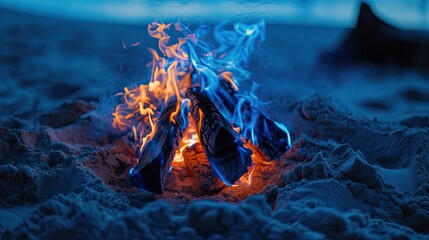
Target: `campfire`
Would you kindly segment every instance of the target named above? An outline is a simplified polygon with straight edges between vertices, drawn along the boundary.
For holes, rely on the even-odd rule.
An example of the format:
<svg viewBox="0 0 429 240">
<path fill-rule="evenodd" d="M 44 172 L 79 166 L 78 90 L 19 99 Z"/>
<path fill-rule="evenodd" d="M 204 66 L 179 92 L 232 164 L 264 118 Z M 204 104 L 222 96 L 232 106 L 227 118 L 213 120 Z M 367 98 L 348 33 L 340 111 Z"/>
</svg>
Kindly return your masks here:
<svg viewBox="0 0 429 240">
<path fill-rule="evenodd" d="M 225 22 L 214 28 L 214 37 L 218 43 L 215 45 L 204 40 L 210 29 L 206 26 L 202 26 L 193 32 L 183 23 L 167 24 L 154 22 L 148 25 L 148 34 L 158 40 L 159 52 L 153 49 L 149 49 L 154 59 L 148 65 L 151 69 L 149 84 L 142 84 L 132 89 L 125 87 L 123 92 L 119 93 L 121 100 L 113 114 L 113 127 L 129 133 L 129 140 L 136 152 L 133 166 L 129 172 L 129 176 L 138 188 L 157 193 L 162 193 L 167 176 L 176 162 L 184 162 L 197 179 L 210 179 L 206 185 L 200 186 L 208 191 L 215 191 L 225 184 L 232 187 L 244 174 L 251 175 L 253 151 L 258 151 L 264 155 L 268 161 L 280 158 L 290 147 L 290 136 L 286 127 L 282 124 L 271 120 L 260 111 L 262 104 L 253 92 L 239 91 L 239 82 L 250 79 L 250 72 L 244 68 L 255 45 L 264 40 L 264 21 L 252 24 L 236 23 L 230 30 Z M 181 34 L 172 45 L 172 34 Z"/>
</svg>

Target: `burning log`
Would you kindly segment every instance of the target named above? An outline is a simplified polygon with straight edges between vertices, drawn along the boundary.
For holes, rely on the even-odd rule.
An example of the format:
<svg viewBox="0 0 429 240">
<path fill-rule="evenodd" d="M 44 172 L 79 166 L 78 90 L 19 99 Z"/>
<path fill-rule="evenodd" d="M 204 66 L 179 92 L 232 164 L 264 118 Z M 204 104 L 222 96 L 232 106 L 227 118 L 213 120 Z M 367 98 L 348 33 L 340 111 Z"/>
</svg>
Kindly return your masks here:
<svg viewBox="0 0 429 240">
<path fill-rule="evenodd" d="M 289 149 L 290 141 L 289 135 L 287 129 L 283 129 L 282 126 L 273 121 L 267 117 L 257 109 L 250 106 L 249 102 L 244 102 L 241 109 L 240 108 L 242 119 L 244 125 L 251 125 L 251 131 L 242 131 L 242 136 L 256 145 L 257 149 L 266 155 L 271 160 L 278 159 Z M 236 96 L 237 92 L 230 83 L 225 80 L 221 79 L 217 92 L 218 96 L 222 99 L 222 102 L 226 109 L 231 115 L 236 111 L 236 107 L 239 101 Z"/>
<path fill-rule="evenodd" d="M 225 182 L 227 185 L 231 185 L 240 178 L 243 174 L 247 172 L 248 168 L 251 164 L 251 151 L 243 146 L 243 142 L 237 133 L 233 130 L 231 125 L 219 111 L 204 91 L 203 93 L 199 87 L 192 87 L 186 90 L 187 97 L 191 100 L 191 105 L 190 110 L 192 115 L 195 120 L 200 141 L 212 168 L 221 180 Z"/>
<path fill-rule="evenodd" d="M 196 164 L 205 159 L 209 162 L 213 173 L 229 186 L 234 183 L 249 169 L 252 151 L 244 147 L 243 141 L 233 127 L 225 112 L 235 113 L 236 108 L 240 118 L 239 125 L 243 135 L 257 145 L 262 152 L 272 159 L 279 157 L 285 152 L 290 141 L 287 129 L 265 117 L 243 98 L 237 95 L 235 91 L 229 92 L 228 86 L 218 89 L 218 93 L 200 89 L 213 89 L 217 84 L 217 76 L 233 76 L 243 72 L 240 64 L 246 62 L 255 39 L 263 39 L 262 34 L 264 27 L 264 21 L 259 23 L 250 25 L 239 23 L 234 25 L 234 32 L 230 32 L 232 38 L 226 38 L 225 43 L 232 49 L 215 49 L 199 40 L 187 27 L 179 22 L 174 25 L 174 29 L 185 34 L 174 44 L 168 45 L 170 24 L 153 22 L 148 27 L 148 34 L 157 40 L 161 56 L 157 50 L 149 49 L 153 56 L 151 76 L 149 84 L 141 84 L 133 89 L 124 88 L 124 92 L 116 96 L 123 96 L 123 101 L 115 108 L 112 126 L 123 131 L 133 131 L 135 144 L 139 149 L 137 155 L 139 162 L 135 168 L 131 169 L 129 176 L 139 188 L 162 194 L 165 181 L 172 165 L 173 158 L 182 136 L 182 130 L 186 129 L 189 101 L 191 114 L 195 120 L 196 129 L 206 158 L 201 155 L 187 156 L 191 161 L 187 163 L 197 177 L 205 177 L 207 172 L 197 172 Z M 212 101 L 225 102 L 225 109 L 219 109 Z M 193 84 L 200 84 L 209 87 L 189 87 Z M 175 107 L 169 108 L 167 102 L 174 103 Z M 152 131 L 146 135 L 148 123 Z M 249 128 L 242 127 L 244 122 Z M 233 66 L 231 69 L 223 66 Z"/>
<path fill-rule="evenodd" d="M 137 187 L 159 194 L 163 193 L 163 190 L 166 179 L 171 167 L 175 152 L 179 145 L 182 135 L 181 127 L 179 122 L 174 123 L 170 121 L 170 114 L 174 111 L 174 107 L 169 107 L 158 122 L 156 129 L 157 130 L 154 136 L 150 141 L 146 143 L 139 157 L 139 164 L 130 171 L 130 177 Z"/>
<path fill-rule="evenodd" d="M 191 171 L 195 177 L 199 186 L 202 192 L 216 192 L 222 189 L 225 185 L 216 175 L 211 167 L 209 162 L 200 143 L 196 143 L 193 145 L 188 147 L 183 151 L 183 155 L 184 161 L 186 165 Z"/>
</svg>

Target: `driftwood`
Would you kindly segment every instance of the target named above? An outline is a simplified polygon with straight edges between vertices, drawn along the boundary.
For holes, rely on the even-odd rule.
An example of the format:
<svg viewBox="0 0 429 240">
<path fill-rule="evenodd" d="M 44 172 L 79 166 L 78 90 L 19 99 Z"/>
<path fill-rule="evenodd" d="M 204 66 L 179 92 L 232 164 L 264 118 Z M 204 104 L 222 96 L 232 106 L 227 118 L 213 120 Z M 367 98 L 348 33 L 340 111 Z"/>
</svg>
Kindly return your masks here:
<svg viewBox="0 0 429 240">
<path fill-rule="evenodd" d="M 266 155 L 271 160 L 280 158 L 289 148 L 289 137 L 287 132 L 283 130 L 273 121 L 260 112 L 257 108 L 252 108 L 247 101 L 242 107 L 241 111 L 244 124 L 251 124 L 251 116 L 257 120 L 254 120 L 253 132 L 257 141 L 254 143 L 257 149 Z M 238 98 L 235 96 L 237 92 L 230 83 L 225 80 L 221 79 L 216 93 L 222 100 L 222 104 L 230 114 L 233 114 L 238 102 Z M 252 140 L 252 136 L 250 131 L 246 131 L 241 134 L 247 140 Z"/>
<path fill-rule="evenodd" d="M 199 87 L 191 87 L 186 92 L 187 96 L 191 101 L 190 111 L 196 123 L 200 141 L 212 168 L 221 180 L 225 182 L 227 185 L 231 185 L 240 178 L 243 174 L 247 172 L 252 160 L 251 159 L 252 151 L 244 147 L 244 144 L 237 133 L 233 130 L 231 125 L 219 111 L 204 91 L 203 93 Z"/>
<path fill-rule="evenodd" d="M 182 133 L 180 125 L 180 122 L 176 121 L 177 124 L 171 122 L 169 118 L 175 107 L 171 107 L 167 109 L 158 122 L 155 135 L 149 142 L 147 142 L 140 155 L 139 160 L 139 164 L 130 172 L 130 176 L 136 186 L 142 189 L 156 193 L 163 193 L 163 190 L 166 179 L 171 167 L 175 152 L 179 145 L 182 137 Z"/>
<path fill-rule="evenodd" d="M 200 190 L 207 193 L 212 192 L 216 192 L 222 189 L 225 185 L 216 175 L 211 167 L 209 162 L 200 143 L 195 143 L 195 144 L 184 149 L 183 154 L 184 161 L 186 165 L 190 170 L 196 178 L 197 184 Z"/>
</svg>

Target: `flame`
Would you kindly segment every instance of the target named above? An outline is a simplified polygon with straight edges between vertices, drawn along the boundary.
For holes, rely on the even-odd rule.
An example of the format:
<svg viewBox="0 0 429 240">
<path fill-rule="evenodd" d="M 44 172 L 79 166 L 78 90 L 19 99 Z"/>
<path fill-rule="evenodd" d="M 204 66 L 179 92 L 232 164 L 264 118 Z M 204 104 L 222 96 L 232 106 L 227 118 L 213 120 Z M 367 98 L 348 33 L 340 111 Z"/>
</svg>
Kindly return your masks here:
<svg viewBox="0 0 429 240">
<path fill-rule="evenodd" d="M 248 187 L 252 185 L 252 180 L 253 174 L 255 170 L 255 166 L 253 165 L 248 168 L 248 172 L 246 173 L 238 179 L 236 183 L 230 186 L 233 187 L 246 186 Z"/>
<path fill-rule="evenodd" d="M 229 82 L 235 91 L 238 91 L 239 90 L 238 87 L 234 81 L 232 77 L 231 72 L 223 72 L 219 75 L 223 78 Z"/>
<path fill-rule="evenodd" d="M 162 112 L 170 103 L 174 103 L 174 110 L 169 114 L 169 119 L 172 123 L 176 123 L 176 118 L 184 107 L 181 105 L 184 98 L 184 92 L 190 83 L 189 58 L 188 54 L 184 51 L 183 46 L 188 39 L 180 37 L 178 43 L 169 45 L 170 36 L 166 32 L 172 24 L 157 23 L 155 22 L 148 26 L 149 35 L 158 40 L 158 46 L 160 50 L 166 57 L 160 57 L 157 51 L 153 49 L 148 49 L 152 55 L 151 70 L 151 77 L 150 82 L 146 85 L 142 84 L 135 88 L 130 90 L 126 86 L 123 92 L 116 94 L 123 97 L 123 103 L 117 106 L 113 115 L 113 121 L 112 126 L 121 130 L 121 131 L 132 130 L 133 137 L 140 152 L 142 151 L 148 141 L 152 139 L 157 129 L 157 124 Z"/>
<path fill-rule="evenodd" d="M 180 125 L 183 135 L 179 148 L 176 153 L 173 163 L 184 161 L 182 154 L 185 148 L 199 142 L 196 125 L 191 119 L 188 112 L 190 100 L 185 97 L 186 89 L 196 84 L 200 86 L 209 96 L 213 101 L 220 105 L 220 109 L 227 119 L 237 127 L 233 128 L 238 132 L 252 131 L 255 122 L 245 121 L 239 110 L 246 101 L 253 107 L 261 103 L 252 92 L 247 95 L 236 94 L 239 100 L 235 113 L 226 113 L 221 109 L 226 109 L 216 95 L 215 91 L 220 79 L 224 79 L 230 84 L 234 91 L 239 91 L 239 81 L 247 80 L 251 73 L 244 68 L 256 42 L 265 40 L 264 31 L 265 22 L 262 20 L 254 24 L 235 23 L 232 29 L 227 29 L 226 22 L 222 22 L 214 28 L 214 36 L 218 43 L 216 46 L 203 40 L 204 35 L 208 33 L 209 27 L 203 25 L 194 32 L 190 31 L 187 26 L 180 22 L 167 24 L 155 22 L 148 25 L 147 31 L 150 36 L 158 40 L 158 51 L 148 47 L 149 52 L 152 56 L 152 60 L 148 65 L 151 69 L 149 84 L 141 84 L 130 89 L 126 86 L 123 91 L 115 95 L 122 98 L 121 102 L 116 107 L 113 113 L 113 127 L 123 131 L 129 132 L 135 144 L 136 154 L 141 153 L 145 147 L 153 138 L 158 129 L 164 127 L 157 124 L 167 111 L 167 120 L 176 125 Z M 250 185 L 254 169 L 252 166 L 248 171 L 237 183 Z M 171 37 L 169 33 L 173 31 L 183 34 L 176 42 L 171 44 Z M 140 45 L 140 41 L 129 45 L 133 47 Z M 257 144 L 257 139 L 252 135 L 252 142 Z M 126 43 L 122 41 L 123 48 L 127 49 Z M 200 117 L 204 114 L 200 111 Z M 202 117 L 198 120 L 202 122 Z"/>
<path fill-rule="evenodd" d="M 194 121 L 191 120 L 182 138 L 181 143 L 179 150 L 177 150 L 172 164 L 184 161 L 183 152 L 187 147 L 191 147 L 197 143 L 201 142 L 200 141 L 198 136 L 196 127 Z"/>
</svg>

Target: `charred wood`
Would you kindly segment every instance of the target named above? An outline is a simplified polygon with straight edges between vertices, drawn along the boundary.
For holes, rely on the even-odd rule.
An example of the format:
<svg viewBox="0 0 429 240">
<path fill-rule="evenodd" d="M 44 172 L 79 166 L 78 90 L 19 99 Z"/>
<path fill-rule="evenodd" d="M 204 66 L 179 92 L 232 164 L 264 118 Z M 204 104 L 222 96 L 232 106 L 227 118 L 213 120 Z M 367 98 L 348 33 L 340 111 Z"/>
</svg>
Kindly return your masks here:
<svg viewBox="0 0 429 240">
<path fill-rule="evenodd" d="M 149 142 L 147 142 L 142 151 L 139 158 L 139 164 L 130 172 L 130 176 L 135 185 L 139 188 L 159 194 L 163 193 L 164 185 L 168 174 L 171 169 L 171 167 L 175 152 L 179 145 L 182 137 L 180 122 L 176 121 L 176 123 L 170 122 L 170 115 L 174 110 L 174 106 L 167 109 L 158 122 L 155 135 Z"/>
<path fill-rule="evenodd" d="M 245 139 L 253 142 L 259 151 L 265 154 L 271 160 L 277 159 L 284 155 L 284 154 L 289 148 L 289 134 L 277 124 L 262 113 L 258 109 L 251 107 L 248 101 L 244 103 L 239 111 L 241 111 L 242 119 L 244 125 L 248 125 L 252 124 L 252 131 L 242 131 L 241 134 Z M 238 103 L 238 99 L 236 96 L 237 92 L 227 80 L 220 79 L 220 84 L 217 90 L 217 93 L 221 100 L 222 104 L 231 115 L 236 111 L 236 107 Z"/>
<path fill-rule="evenodd" d="M 186 91 L 187 96 L 191 101 L 190 111 L 197 125 L 197 131 L 203 148 L 210 163 L 212 168 L 220 179 L 224 181 L 226 184 L 231 185 L 240 178 L 243 174 L 247 172 L 248 168 L 251 164 L 251 150 L 247 149 L 237 133 L 233 130 L 231 125 L 223 115 L 219 111 L 207 95 L 207 94 L 197 87 L 191 87 Z"/>
</svg>

